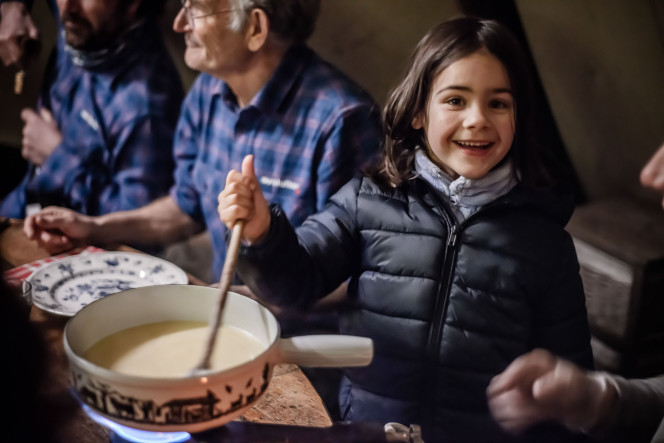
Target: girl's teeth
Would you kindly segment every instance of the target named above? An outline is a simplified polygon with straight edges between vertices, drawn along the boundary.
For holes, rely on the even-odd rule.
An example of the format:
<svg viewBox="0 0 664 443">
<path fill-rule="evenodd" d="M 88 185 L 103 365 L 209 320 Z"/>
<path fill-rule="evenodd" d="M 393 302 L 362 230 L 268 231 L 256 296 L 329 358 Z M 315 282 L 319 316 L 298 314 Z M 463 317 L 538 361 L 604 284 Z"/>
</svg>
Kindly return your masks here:
<svg viewBox="0 0 664 443">
<path fill-rule="evenodd" d="M 462 142 L 456 142 L 460 145 L 465 147 L 469 147 L 480 148 L 486 147 L 490 144 L 486 143 L 482 143 Z"/>
</svg>

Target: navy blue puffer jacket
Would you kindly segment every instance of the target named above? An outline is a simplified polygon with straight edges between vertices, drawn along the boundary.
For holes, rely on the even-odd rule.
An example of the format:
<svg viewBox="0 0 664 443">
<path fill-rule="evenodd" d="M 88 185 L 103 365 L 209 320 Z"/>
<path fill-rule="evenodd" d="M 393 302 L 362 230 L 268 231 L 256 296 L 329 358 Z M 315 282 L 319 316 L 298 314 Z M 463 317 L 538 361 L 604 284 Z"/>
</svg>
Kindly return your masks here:
<svg viewBox="0 0 664 443">
<path fill-rule="evenodd" d="M 571 441 L 577 438 L 553 423 L 538 426 L 519 438 L 504 434 L 489 414 L 485 392 L 491 378 L 504 370 L 514 358 L 538 346 L 586 367 L 593 366 L 585 301 L 574 245 L 564 227 L 571 214 L 572 205 L 566 208 L 546 192 L 531 191 L 520 185 L 459 224 L 439 194 L 422 179 L 410 180 L 396 189 L 384 190 L 367 178 L 352 180 L 336 194 L 322 212 L 310 217 L 295 233 L 277 207 L 273 208 L 270 231 L 262 243 L 242 249 L 238 268 L 244 281 L 262 298 L 272 303 L 305 308 L 349 278 L 349 306 L 341 313 L 340 328 L 341 333 L 370 337 L 374 342 L 374 361 L 366 368 L 346 369 L 340 393 L 341 415 L 351 421 L 397 422 L 422 425 L 425 442 L 544 441 Z"/>
</svg>

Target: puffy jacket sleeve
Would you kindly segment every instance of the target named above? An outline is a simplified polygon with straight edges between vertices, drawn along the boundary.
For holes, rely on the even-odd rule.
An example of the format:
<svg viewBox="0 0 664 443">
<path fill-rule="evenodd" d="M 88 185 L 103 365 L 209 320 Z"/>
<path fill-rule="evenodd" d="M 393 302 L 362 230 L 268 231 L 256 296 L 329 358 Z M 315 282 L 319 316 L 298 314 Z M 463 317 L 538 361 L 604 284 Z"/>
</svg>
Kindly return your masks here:
<svg viewBox="0 0 664 443">
<path fill-rule="evenodd" d="M 309 217 L 296 231 L 289 223 L 285 215 L 278 206 L 271 206 L 272 221 L 268 235 L 258 245 L 244 246 L 241 250 L 238 262 L 238 270 L 244 282 L 261 298 L 273 304 L 298 308 L 306 308 L 337 287 L 353 273 L 359 258 L 356 220 L 357 194 L 361 180 L 355 179 L 340 189 L 321 212 Z"/>
<path fill-rule="evenodd" d="M 572 238 L 566 231 L 562 231 L 561 237 L 553 240 L 558 251 L 548 257 L 541 281 L 542 296 L 538 297 L 534 303 L 536 321 L 534 325 L 533 347 L 542 347 L 585 368 L 594 368 L 592 352 L 590 345 L 590 334 L 584 292 L 579 270 L 579 266 Z"/>
</svg>

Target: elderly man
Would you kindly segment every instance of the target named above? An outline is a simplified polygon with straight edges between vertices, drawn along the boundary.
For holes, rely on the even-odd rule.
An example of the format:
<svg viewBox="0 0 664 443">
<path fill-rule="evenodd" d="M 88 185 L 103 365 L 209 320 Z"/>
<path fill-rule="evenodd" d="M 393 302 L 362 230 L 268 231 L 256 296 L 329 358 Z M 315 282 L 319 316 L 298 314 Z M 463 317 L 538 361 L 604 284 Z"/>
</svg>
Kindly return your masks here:
<svg viewBox="0 0 664 443">
<path fill-rule="evenodd" d="M 280 204 L 292 222 L 299 225 L 308 215 L 321 209 L 331 195 L 377 153 L 380 134 L 378 114 L 372 101 L 363 91 L 304 45 L 313 30 L 319 7 L 319 0 L 191 0 L 184 3 L 174 22 L 174 29 L 186 35 L 185 63 L 191 68 L 202 71 L 183 103 L 174 143 L 176 161 L 175 182 L 169 195 L 139 209 L 92 217 L 61 208 L 47 208 L 25 220 L 25 233 L 53 249 L 63 249 L 82 242 L 98 243 L 167 244 L 188 237 L 206 227 L 211 233 L 214 255 L 214 275 L 218 276 L 225 256 L 225 229 L 217 215 L 217 195 L 224 187 L 225 178 L 231 169 L 239 170 L 245 154 L 254 154 L 256 173 L 267 200 Z"/>
<path fill-rule="evenodd" d="M 57 0 L 60 30 L 56 47 L 48 65 L 37 110 L 24 109 L 21 114 L 23 121 L 22 155 L 29 161 L 28 173 L 19 185 L 1 202 L 0 215 L 22 219 L 29 210 L 49 205 L 60 205 L 92 216 L 141 207 L 166 194 L 173 182 L 172 141 L 183 92 L 179 76 L 165 47 L 154 19 L 162 6 L 162 0 Z M 37 35 L 23 3 L 2 1 L 2 37 L 0 44 L 4 63 L 22 63 L 21 42 Z"/>
</svg>

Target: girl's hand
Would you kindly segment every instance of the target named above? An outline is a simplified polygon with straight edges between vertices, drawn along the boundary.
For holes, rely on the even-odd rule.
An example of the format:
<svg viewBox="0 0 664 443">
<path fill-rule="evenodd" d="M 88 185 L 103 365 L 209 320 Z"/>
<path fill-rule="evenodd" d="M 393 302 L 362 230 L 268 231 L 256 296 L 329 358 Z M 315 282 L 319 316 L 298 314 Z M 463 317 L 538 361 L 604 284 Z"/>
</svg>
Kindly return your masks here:
<svg viewBox="0 0 664 443">
<path fill-rule="evenodd" d="M 230 230 L 239 219 L 246 221 L 243 232 L 245 240 L 253 243 L 260 239 L 268 232 L 271 219 L 268 205 L 262 193 L 255 174 L 253 163 L 253 155 L 248 155 L 242 160 L 242 172 L 231 170 L 228 175 L 225 188 L 218 196 L 218 212 L 221 220 Z"/>
</svg>

